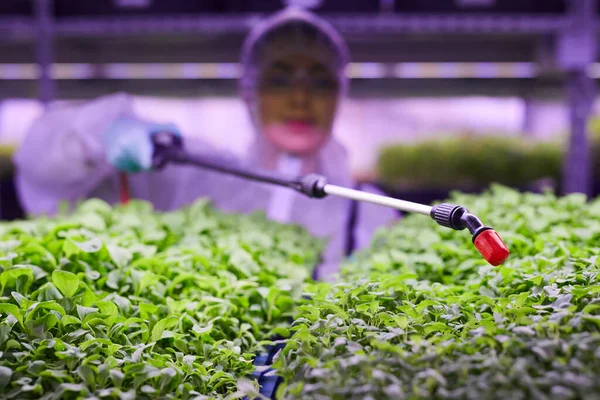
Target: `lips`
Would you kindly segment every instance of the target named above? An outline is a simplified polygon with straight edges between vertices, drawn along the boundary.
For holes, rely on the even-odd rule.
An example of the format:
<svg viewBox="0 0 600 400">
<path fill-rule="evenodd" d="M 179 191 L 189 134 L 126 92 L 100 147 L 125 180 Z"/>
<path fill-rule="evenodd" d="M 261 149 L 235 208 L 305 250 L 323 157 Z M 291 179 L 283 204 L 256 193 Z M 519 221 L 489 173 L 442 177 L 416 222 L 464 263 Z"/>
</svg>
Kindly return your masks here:
<svg viewBox="0 0 600 400">
<path fill-rule="evenodd" d="M 328 132 L 305 120 L 295 121 L 286 120 L 278 123 L 266 124 L 264 128 L 264 136 L 279 149 L 292 154 L 311 154 L 318 150 L 325 142 L 328 136 Z"/>
<path fill-rule="evenodd" d="M 286 127 L 291 130 L 291 131 L 300 133 L 301 132 L 305 132 L 309 129 L 313 127 L 313 125 L 310 121 L 306 120 L 288 120 L 286 123 Z"/>
</svg>

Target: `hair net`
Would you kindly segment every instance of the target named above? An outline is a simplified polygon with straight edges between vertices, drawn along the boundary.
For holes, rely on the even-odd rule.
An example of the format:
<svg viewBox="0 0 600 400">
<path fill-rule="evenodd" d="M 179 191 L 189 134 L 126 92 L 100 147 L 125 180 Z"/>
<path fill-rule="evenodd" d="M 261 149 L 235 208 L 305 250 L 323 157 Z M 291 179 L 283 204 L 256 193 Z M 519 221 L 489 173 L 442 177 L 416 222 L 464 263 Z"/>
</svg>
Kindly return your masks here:
<svg viewBox="0 0 600 400">
<path fill-rule="evenodd" d="M 340 88 L 339 95 L 345 94 L 347 87 L 347 81 L 345 69 L 349 61 L 349 52 L 343 39 L 331 25 L 321 18 L 312 13 L 300 9 L 288 8 L 271 16 L 254 27 L 248 36 L 243 46 L 242 53 L 242 59 L 243 71 L 240 84 L 242 96 L 249 106 L 255 120 L 256 94 L 259 77 L 263 67 L 268 65 L 269 60 L 265 51 L 269 45 L 278 40 L 285 40 L 285 46 L 277 48 L 277 58 L 285 57 L 287 54 L 308 53 L 316 58 L 336 75 Z"/>
</svg>

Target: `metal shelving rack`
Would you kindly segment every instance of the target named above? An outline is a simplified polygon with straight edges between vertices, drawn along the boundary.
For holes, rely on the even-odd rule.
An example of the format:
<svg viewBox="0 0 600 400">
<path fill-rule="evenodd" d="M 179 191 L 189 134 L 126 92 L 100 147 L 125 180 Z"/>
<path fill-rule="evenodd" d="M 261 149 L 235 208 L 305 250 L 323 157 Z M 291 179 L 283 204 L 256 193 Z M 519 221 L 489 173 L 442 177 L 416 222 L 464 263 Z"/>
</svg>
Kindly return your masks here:
<svg viewBox="0 0 600 400">
<path fill-rule="evenodd" d="M 401 0 L 380 0 L 380 12 L 360 14 L 326 14 L 327 19 L 348 39 L 353 54 L 361 61 L 379 61 L 384 72 L 379 78 L 383 81 L 392 78 L 394 83 L 387 82 L 380 84 L 391 90 L 411 90 L 417 92 L 424 87 L 431 91 L 448 89 L 451 85 L 444 83 L 443 77 L 415 82 L 400 73 L 389 72 L 406 70 L 404 63 L 423 61 L 447 63 L 452 61 L 524 63 L 534 67 L 535 73 L 528 79 L 512 79 L 500 76 L 483 83 L 457 76 L 452 90 L 503 91 L 508 86 L 516 93 L 524 95 L 546 90 L 564 91 L 571 111 L 571 142 L 564 168 L 565 192 L 590 192 L 589 156 L 585 129 L 595 94 L 595 83 L 589 72 L 595 68 L 598 18 L 596 0 L 566 0 L 566 12 L 531 14 L 489 13 L 401 13 L 393 9 Z M 174 62 L 184 64 L 198 63 L 198 71 L 213 57 L 219 63 L 236 63 L 238 45 L 250 28 L 260 20 L 263 13 L 156 15 L 86 16 L 55 17 L 53 13 L 53 0 L 32 0 L 32 15 L 0 16 L 0 46 L 8 46 L 6 51 L 0 51 L 0 63 L 27 63 L 40 65 L 36 77 L 40 101 L 48 103 L 56 94 L 56 62 L 65 79 L 70 79 L 73 88 L 78 84 L 77 77 L 90 80 L 86 87 L 94 86 L 91 81 L 100 79 L 110 88 L 111 75 L 107 71 L 112 63 L 137 63 L 129 59 L 128 48 L 139 48 L 140 63 L 172 63 L 170 47 L 181 49 L 180 54 L 192 55 L 193 60 L 181 59 Z M 155 79 L 150 87 L 183 87 L 167 77 L 167 79 Z M 216 82 L 209 77 L 204 84 L 218 88 L 231 87 L 231 82 Z M 85 57 L 94 58 L 97 65 L 75 67 L 71 64 L 86 63 Z M 354 68 L 358 71 L 369 71 L 376 67 L 365 65 Z M 192 73 L 189 79 L 204 80 L 202 75 Z M 0 88 L 10 88 L 11 82 L 0 82 Z M 132 85 L 122 80 L 113 87 Z M 75 73 L 74 77 L 65 78 L 66 70 Z M 193 53 L 194 46 L 198 46 L 202 55 Z M 377 54 L 380 60 L 371 60 L 372 54 Z M 358 87 L 368 86 L 358 80 Z M 73 47 L 77 49 L 69 54 L 68 49 Z"/>
</svg>

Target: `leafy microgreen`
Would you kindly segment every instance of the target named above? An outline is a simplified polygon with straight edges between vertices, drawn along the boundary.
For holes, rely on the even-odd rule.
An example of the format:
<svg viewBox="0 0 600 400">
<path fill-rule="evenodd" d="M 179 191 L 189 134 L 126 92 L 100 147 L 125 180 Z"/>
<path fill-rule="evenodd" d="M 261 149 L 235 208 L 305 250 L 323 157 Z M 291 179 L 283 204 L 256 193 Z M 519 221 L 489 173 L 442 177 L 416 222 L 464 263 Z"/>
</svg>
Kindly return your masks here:
<svg viewBox="0 0 600 400">
<path fill-rule="evenodd" d="M 72 214 L 63 213 L 59 217 L 0 223 L 0 398 L 29 399 L 77 398 L 120 399 L 180 399 L 258 396 L 258 383 L 244 379 L 252 373 L 254 356 L 273 335 L 286 333 L 289 319 L 323 247 L 322 243 L 297 226 L 276 224 L 268 221 L 261 215 L 230 215 L 217 212 L 205 199 L 174 212 L 155 213 L 147 202 L 135 201 L 126 206 L 112 208 L 99 199 L 84 201 Z"/>
<path fill-rule="evenodd" d="M 305 288 L 306 300 L 297 308 L 291 337 L 277 357 L 275 367 L 286 382 L 278 390 L 278 398 L 392 399 L 441 398 L 471 399 L 576 398 L 598 398 L 600 393 L 600 270 L 598 261 L 600 232 L 600 199 L 587 203 L 580 194 L 558 198 L 551 194 L 524 194 L 497 185 L 481 196 L 454 193 L 451 202 L 465 205 L 498 231 L 512 251 L 511 258 L 501 267 L 489 267 L 473 247 L 469 235 L 441 227 L 420 216 L 408 216 L 394 227 L 380 231 L 373 240 L 370 248 L 358 254 L 344 266 L 341 283 L 309 285 Z"/>
</svg>

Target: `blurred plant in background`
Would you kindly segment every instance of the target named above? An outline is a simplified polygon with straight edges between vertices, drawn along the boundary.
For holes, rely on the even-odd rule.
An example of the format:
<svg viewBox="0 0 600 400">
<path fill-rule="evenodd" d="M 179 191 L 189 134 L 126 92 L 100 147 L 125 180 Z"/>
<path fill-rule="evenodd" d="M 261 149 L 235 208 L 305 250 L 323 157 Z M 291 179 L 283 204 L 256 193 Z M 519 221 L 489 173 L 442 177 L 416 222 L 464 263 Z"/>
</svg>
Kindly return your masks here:
<svg viewBox="0 0 600 400">
<path fill-rule="evenodd" d="M 428 188 L 448 189 L 457 187 L 461 188 L 474 189 L 496 183 L 517 187 L 526 187 L 539 180 L 549 180 L 555 188 L 560 184 L 563 157 L 567 148 L 567 135 L 561 134 L 544 141 L 523 136 L 485 135 L 460 133 L 442 138 L 407 144 L 400 144 L 383 147 L 379 154 L 377 165 L 377 179 L 383 185 L 399 189 Z M 590 150 L 593 165 L 592 174 L 596 180 L 600 177 L 600 116 L 591 120 L 589 127 Z"/>
</svg>

